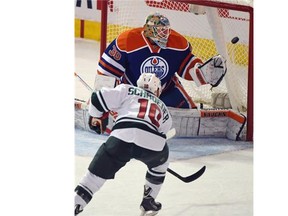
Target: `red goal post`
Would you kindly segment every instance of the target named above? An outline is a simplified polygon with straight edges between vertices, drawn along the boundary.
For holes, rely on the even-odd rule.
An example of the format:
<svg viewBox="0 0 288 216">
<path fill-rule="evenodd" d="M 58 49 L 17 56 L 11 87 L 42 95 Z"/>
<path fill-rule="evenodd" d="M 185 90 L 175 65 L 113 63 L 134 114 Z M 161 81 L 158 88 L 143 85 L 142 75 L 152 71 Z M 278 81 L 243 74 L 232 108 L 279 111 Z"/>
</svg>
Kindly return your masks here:
<svg viewBox="0 0 288 216">
<path fill-rule="evenodd" d="M 123 31 L 136 27 L 143 26 L 146 17 L 149 13 L 157 11 L 162 13 L 168 17 L 172 28 L 182 34 L 191 44 L 193 48 L 192 52 L 204 61 L 217 54 L 220 54 L 226 58 L 228 71 L 223 82 L 211 91 L 209 86 L 200 86 L 198 89 L 193 82 L 189 81 L 181 80 L 188 93 L 196 103 L 201 103 L 209 107 L 214 93 L 227 93 L 232 109 L 242 112 L 247 116 L 246 137 L 246 141 L 253 141 L 253 73 L 253 0 L 101 0 L 101 31 L 100 54 L 102 54 L 109 43 Z M 236 37 L 240 40 L 235 44 L 230 41 Z"/>
</svg>

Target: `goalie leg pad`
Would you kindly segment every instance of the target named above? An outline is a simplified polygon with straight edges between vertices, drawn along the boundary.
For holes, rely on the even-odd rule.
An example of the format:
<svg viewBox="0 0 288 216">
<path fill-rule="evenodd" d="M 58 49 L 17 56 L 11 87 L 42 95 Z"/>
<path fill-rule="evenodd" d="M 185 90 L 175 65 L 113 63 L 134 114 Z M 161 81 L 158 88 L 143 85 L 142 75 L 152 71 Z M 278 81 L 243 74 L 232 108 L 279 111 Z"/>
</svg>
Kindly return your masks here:
<svg viewBox="0 0 288 216">
<path fill-rule="evenodd" d="M 242 137 L 243 133 L 243 129 L 246 123 L 246 117 L 242 114 L 236 112 L 230 109 L 216 109 L 202 110 L 180 109 L 168 107 L 173 119 L 173 126 L 176 130 L 176 137 L 225 137 L 231 140 L 238 140 Z"/>
<path fill-rule="evenodd" d="M 244 127 L 245 127 L 246 123 L 246 116 L 242 114 L 234 113 L 236 112 L 231 111 L 229 117 L 230 117 L 228 123 L 226 132 L 226 136 L 228 139 L 235 140 L 241 140 L 242 136 L 242 132 Z"/>
</svg>

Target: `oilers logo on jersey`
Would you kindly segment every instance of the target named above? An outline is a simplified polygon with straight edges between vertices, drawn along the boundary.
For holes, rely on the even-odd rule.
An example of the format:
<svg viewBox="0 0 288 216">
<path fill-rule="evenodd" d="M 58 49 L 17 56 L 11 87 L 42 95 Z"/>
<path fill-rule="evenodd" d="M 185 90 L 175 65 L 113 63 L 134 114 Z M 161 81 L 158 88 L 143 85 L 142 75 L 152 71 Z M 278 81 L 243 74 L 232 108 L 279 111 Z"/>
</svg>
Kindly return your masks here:
<svg viewBox="0 0 288 216">
<path fill-rule="evenodd" d="M 151 56 L 144 60 L 144 61 L 141 65 L 140 70 L 141 74 L 144 73 L 155 73 L 157 77 L 161 80 L 168 74 L 169 68 L 167 61 L 163 58 L 159 56 Z"/>
</svg>

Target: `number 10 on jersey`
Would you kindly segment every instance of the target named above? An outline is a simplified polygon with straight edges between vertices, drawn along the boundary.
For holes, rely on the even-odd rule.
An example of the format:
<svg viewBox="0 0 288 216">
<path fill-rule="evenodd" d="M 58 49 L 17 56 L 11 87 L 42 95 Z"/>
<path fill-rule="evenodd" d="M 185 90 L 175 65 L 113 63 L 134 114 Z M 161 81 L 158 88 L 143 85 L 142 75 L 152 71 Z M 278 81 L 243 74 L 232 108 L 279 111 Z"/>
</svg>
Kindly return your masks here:
<svg viewBox="0 0 288 216">
<path fill-rule="evenodd" d="M 159 122 L 162 116 L 161 115 L 161 111 L 157 104 L 153 103 L 150 103 L 150 107 L 148 111 L 149 100 L 141 98 L 142 99 L 138 99 L 139 104 L 140 102 L 140 107 L 139 112 L 137 117 L 143 119 L 145 118 L 145 115 L 147 115 L 152 123 L 154 125 L 158 128 L 160 125 L 160 123 Z M 158 111 L 158 113 L 156 116 L 156 112 Z"/>
</svg>

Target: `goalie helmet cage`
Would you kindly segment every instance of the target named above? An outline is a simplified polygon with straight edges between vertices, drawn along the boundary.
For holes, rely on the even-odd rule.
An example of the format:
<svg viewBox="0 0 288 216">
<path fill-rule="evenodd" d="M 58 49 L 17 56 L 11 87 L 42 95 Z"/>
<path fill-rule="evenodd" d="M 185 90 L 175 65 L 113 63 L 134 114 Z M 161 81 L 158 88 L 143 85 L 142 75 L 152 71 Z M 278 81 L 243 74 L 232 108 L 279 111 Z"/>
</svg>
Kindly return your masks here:
<svg viewBox="0 0 288 216">
<path fill-rule="evenodd" d="M 201 103 L 211 108 L 212 94 L 217 93 L 223 94 L 224 93 L 228 94 L 230 103 L 233 109 L 241 112 L 247 115 L 246 138 L 247 141 L 253 141 L 253 0 L 167 0 L 100 0 L 101 4 L 101 30 L 100 55 L 104 52 L 108 44 L 122 32 L 131 28 L 143 26 L 147 15 L 153 12 L 159 12 L 167 16 L 170 22 L 172 28 L 180 33 L 191 43 L 193 54 L 205 61 L 215 55 L 220 54 L 227 59 L 227 73 L 224 79 L 220 85 L 212 89 L 210 85 L 201 86 L 197 88 L 194 82 L 184 80 L 180 78 L 183 85 L 188 93 L 196 103 Z"/>
</svg>

